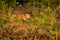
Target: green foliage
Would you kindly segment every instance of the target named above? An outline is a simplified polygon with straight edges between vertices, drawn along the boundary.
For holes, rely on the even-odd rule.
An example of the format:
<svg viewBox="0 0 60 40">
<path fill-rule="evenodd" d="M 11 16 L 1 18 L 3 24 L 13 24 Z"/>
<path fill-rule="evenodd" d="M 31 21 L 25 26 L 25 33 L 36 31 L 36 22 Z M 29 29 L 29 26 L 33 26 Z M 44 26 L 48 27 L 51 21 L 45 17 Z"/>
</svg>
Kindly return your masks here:
<svg viewBox="0 0 60 40">
<path fill-rule="evenodd" d="M 4 21 L 2 20 L 0 20 L 0 27 L 3 27 L 4 23 Z"/>
<path fill-rule="evenodd" d="M 1 0 L 0 1 L 0 12 L 2 13 L 6 13 L 7 11 L 7 4 L 5 4 L 5 2 Z"/>
</svg>

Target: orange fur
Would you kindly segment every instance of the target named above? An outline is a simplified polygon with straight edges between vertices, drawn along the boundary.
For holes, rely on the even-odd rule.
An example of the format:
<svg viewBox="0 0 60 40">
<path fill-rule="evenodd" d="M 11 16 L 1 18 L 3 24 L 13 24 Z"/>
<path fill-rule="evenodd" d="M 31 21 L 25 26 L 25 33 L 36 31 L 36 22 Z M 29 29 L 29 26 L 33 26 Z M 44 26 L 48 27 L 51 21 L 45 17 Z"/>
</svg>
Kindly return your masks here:
<svg viewBox="0 0 60 40">
<path fill-rule="evenodd" d="M 18 15 L 18 17 L 21 21 L 22 20 L 30 19 L 30 15 L 28 14 L 22 14 Z"/>
</svg>

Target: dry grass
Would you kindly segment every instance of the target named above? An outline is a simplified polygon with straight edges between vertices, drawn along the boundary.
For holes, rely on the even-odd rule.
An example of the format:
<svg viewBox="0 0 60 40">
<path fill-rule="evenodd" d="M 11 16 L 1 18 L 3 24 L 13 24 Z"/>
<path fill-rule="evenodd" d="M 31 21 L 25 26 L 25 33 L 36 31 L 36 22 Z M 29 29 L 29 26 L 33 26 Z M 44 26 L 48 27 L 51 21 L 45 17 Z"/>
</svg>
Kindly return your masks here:
<svg viewBox="0 0 60 40">
<path fill-rule="evenodd" d="M 47 16 L 50 15 L 50 14 L 48 14 L 50 12 L 56 13 L 52 11 L 49 7 L 45 9 L 43 9 L 41 8 L 41 12 L 37 12 L 36 14 L 34 11 L 36 11 L 37 9 L 35 9 L 32 11 L 32 10 L 28 10 L 31 11 L 31 13 L 29 13 L 31 15 L 32 18 L 30 20 L 26 19 L 26 20 L 21 20 L 23 18 L 23 19 L 26 18 L 26 15 L 25 15 L 27 12 L 22 12 L 21 14 L 19 14 L 20 13 L 20 10 L 17 9 L 17 10 L 15 10 L 16 11 L 16 14 L 14 12 L 12 12 L 12 9 L 10 7 L 8 11 L 8 15 L 5 15 L 6 14 L 2 15 L 2 20 L 3 20 L 4 24 L 2 28 L 0 28 L 0 40 L 7 40 L 8 38 L 9 40 L 55 40 L 55 37 L 58 37 L 55 35 L 55 33 L 57 34 L 56 32 L 55 33 L 52 30 L 47 28 L 48 30 L 45 29 L 43 26 L 45 26 L 45 27 L 50 27 L 50 26 L 52 27 L 56 25 L 53 25 L 55 19 L 52 19 L 55 18 L 55 16 L 53 16 L 54 14 L 51 14 L 51 16 Z M 19 19 L 21 15 L 24 15 L 24 17 L 21 18 L 21 19 Z M 48 25 L 45 25 L 45 23 L 49 24 L 49 26 Z M 49 19 L 49 17 L 52 17 Z M 22 10 L 24 10 L 23 8 Z M 42 25 L 42 27 L 40 25 Z M 51 28 L 54 29 L 54 28 Z M 38 14 L 38 13 L 40 13 Z M 28 7 L 27 7 L 28 8 Z M 40 11 L 40 10 L 39 10 Z M 48 14 L 48 15 L 47 14 Z M 30 17 L 29 17 L 30 18 Z M 51 22 L 51 23 L 50 22 Z M 52 23 L 53 22 L 53 23 Z M 53 25 L 53 26 L 52 26 Z M 54 30 L 55 31 L 55 30 Z M 51 32 L 50 31 L 51 31 Z M 59 34 L 58 35 L 59 35 Z"/>
<path fill-rule="evenodd" d="M 43 28 L 38 28 L 34 30 L 29 26 L 27 24 L 15 23 L 11 23 L 4 25 L 5 26 L 1 29 L 0 28 L 1 33 L 0 31 L 0 38 L 4 40 L 5 37 L 7 40 L 8 36 L 9 38 L 12 36 L 17 35 L 19 40 L 23 39 L 28 40 L 34 40 L 35 39 L 35 35 L 39 40 L 41 39 L 41 40 L 45 40 L 46 39 L 47 40 L 51 37 L 48 37 L 52 35 L 45 29 Z M 15 39 L 17 38 L 13 38 L 13 37 L 11 38 Z M 44 31 L 44 32 L 43 33 L 43 31 Z M 44 39 L 43 38 L 44 36 Z"/>
</svg>

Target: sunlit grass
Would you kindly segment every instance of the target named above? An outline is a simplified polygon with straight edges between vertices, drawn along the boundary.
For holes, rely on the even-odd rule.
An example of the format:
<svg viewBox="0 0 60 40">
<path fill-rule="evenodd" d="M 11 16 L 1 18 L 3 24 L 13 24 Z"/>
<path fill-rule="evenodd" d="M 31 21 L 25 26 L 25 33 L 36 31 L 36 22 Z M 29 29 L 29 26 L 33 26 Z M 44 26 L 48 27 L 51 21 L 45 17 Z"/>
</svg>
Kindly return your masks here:
<svg viewBox="0 0 60 40">
<path fill-rule="evenodd" d="M 52 11 L 52 8 L 49 7 L 44 9 L 43 9 L 44 11 L 40 12 L 40 13 L 36 13 L 32 11 L 32 13 L 30 13 L 31 14 L 31 19 L 26 19 L 26 20 L 23 20 L 18 18 L 18 15 L 12 14 L 12 9 L 11 8 L 9 8 L 8 13 L 7 13 L 8 15 L 4 14 L 4 16 L 2 16 L 2 20 L 0 20 L 0 27 L 2 27 L 3 26 L 4 27 L 4 25 L 8 26 L 10 23 L 13 23 L 11 25 L 13 27 L 12 25 L 17 25 L 16 27 L 20 25 L 22 25 L 23 26 L 25 24 L 28 25 L 28 27 L 31 27 L 33 30 L 34 31 L 32 35 L 34 35 L 34 40 L 38 40 L 39 38 L 37 38 L 38 36 L 36 36 L 40 34 L 40 31 L 42 32 L 42 31 L 44 31 L 44 29 L 42 29 L 42 31 L 40 29 L 39 30 L 36 28 L 41 27 L 47 29 L 48 32 L 51 32 L 52 35 L 55 35 L 51 37 L 50 36 L 47 36 L 50 37 L 50 39 L 55 40 L 55 39 L 58 40 L 58 37 L 60 32 L 59 31 L 57 31 L 58 29 L 57 26 L 55 26 L 57 22 L 60 22 L 55 19 L 57 17 L 55 16 L 57 14 L 54 12 L 54 10 Z M 15 30 L 16 32 L 20 30 L 20 27 L 17 30 Z M 59 10 L 60 6 L 57 7 L 57 10 Z M 8 37 L 7 39 L 11 39 Z M 37 30 L 39 33 L 36 32 Z M 48 34 L 46 34 L 46 37 Z M 14 39 L 12 35 L 12 38 Z M 54 31 L 53 29 L 55 29 Z M 26 32 L 27 34 L 28 32 Z M 36 32 L 35 34 L 34 32 Z M 23 37 L 22 39 L 24 39 Z M 17 24 L 20 23 L 20 24 Z M 15 23 L 17 23 L 15 24 Z M 58 33 L 58 35 L 57 34 Z M 54 13 L 55 13 L 55 14 Z M 9 26 L 10 27 L 10 26 Z M 54 26 L 55 26 L 55 27 Z M 8 27 L 7 27 L 8 28 Z M 23 28 L 24 29 L 24 28 Z M 28 29 L 27 29 L 28 30 Z M 7 33 L 6 33 L 7 34 Z M 43 33 L 44 34 L 44 33 Z M 14 36 L 15 37 L 15 36 Z M 56 37 L 56 38 L 55 38 Z"/>
</svg>

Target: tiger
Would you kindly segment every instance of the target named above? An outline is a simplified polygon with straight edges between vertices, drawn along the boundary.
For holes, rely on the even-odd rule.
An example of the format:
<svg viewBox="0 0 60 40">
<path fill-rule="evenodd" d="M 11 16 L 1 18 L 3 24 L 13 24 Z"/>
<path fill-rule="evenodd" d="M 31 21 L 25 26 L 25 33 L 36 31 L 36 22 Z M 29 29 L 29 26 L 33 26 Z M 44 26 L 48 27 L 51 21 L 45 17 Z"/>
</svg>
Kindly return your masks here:
<svg viewBox="0 0 60 40">
<path fill-rule="evenodd" d="M 30 14 L 26 13 L 27 14 L 20 14 L 18 15 L 18 19 L 22 20 L 26 20 L 31 18 Z"/>
</svg>

